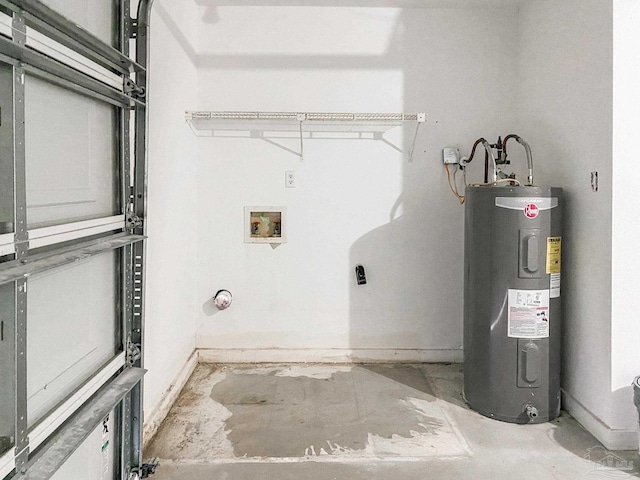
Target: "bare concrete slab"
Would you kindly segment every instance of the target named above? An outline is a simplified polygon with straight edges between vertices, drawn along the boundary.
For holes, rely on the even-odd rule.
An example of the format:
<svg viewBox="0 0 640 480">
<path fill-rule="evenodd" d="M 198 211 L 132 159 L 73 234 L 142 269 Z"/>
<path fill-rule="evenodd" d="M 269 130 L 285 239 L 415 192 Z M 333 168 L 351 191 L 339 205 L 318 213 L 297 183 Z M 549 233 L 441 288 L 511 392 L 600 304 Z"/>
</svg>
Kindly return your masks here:
<svg viewBox="0 0 640 480">
<path fill-rule="evenodd" d="M 413 365 L 307 365 L 223 366 L 200 364 L 144 457 L 157 456 L 161 463 L 153 480 L 203 479 L 350 479 L 485 479 L 510 478 L 528 480 L 639 478 L 640 461 L 636 451 L 609 452 L 566 413 L 552 422 L 536 425 L 516 425 L 488 419 L 468 409 L 461 397 L 462 374 L 460 365 L 429 364 Z"/>
<path fill-rule="evenodd" d="M 412 365 L 394 366 L 333 366 L 321 365 L 260 367 L 199 365 L 149 450 L 149 455 L 172 460 L 218 460 L 262 458 L 295 459 L 319 456 L 347 457 L 351 458 L 459 456 L 470 455 L 464 439 L 442 410 L 439 399 L 433 394 L 422 369 Z"/>
</svg>

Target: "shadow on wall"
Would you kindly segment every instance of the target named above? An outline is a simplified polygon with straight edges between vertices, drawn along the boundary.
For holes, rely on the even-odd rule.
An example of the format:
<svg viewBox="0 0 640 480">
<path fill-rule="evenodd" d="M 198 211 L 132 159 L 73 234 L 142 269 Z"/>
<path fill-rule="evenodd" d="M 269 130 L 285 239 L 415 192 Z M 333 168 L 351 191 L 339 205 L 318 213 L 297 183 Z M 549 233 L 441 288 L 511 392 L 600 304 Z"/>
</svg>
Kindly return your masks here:
<svg viewBox="0 0 640 480">
<path fill-rule="evenodd" d="M 212 317 L 217 314 L 220 313 L 221 310 L 216 306 L 214 301 L 214 297 L 212 296 L 213 297 L 209 298 L 201 305 L 202 311 L 207 317 Z"/>
<path fill-rule="evenodd" d="M 415 350 L 414 354 L 406 352 L 406 358 L 420 359 L 424 350 L 430 360 L 452 361 L 461 358 L 462 328 L 463 243 L 463 209 L 449 192 L 441 161 L 441 147 L 458 145 L 463 152 L 472 138 L 511 128 L 515 117 L 509 112 L 512 86 L 509 79 L 510 60 L 503 63 L 504 79 L 487 81 L 484 76 L 492 61 L 498 71 L 499 62 L 485 57 L 493 54 L 498 58 L 509 53 L 509 47 L 493 44 L 501 39 L 481 38 L 477 45 L 468 37 L 478 31 L 473 25 L 476 20 L 459 11 L 443 9 L 421 10 L 405 9 L 399 17 L 386 60 L 403 71 L 404 110 L 408 112 L 426 110 L 429 116 L 416 145 L 414 162 L 404 162 L 402 170 L 402 193 L 391 208 L 389 223 L 376 228 L 354 242 L 350 250 L 350 269 L 363 264 L 367 275 L 367 285 L 357 285 L 354 279 L 350 284 L 350 347 L 356 349 Z M 403 149 L 409 150 L 412 140 L 410 129 L 406 129 Z M 471 169 L 471 179 L 479 180 L 475 163 Z M 496 48 L 489 54 L 482 48 Z M 442 24 L 450 27 L 445 33 Z"/>
<path fill-rule="evenodd" d="M 175 20 L 167 10 L 162 3 L 162 0 L 155 0 L 153 4 L 153 10 L 162 20 L 176 41 L 182 48 L 185 53 L 192 63 L 196 64 L 198 56 L 195 49 L 189 40 L 182 31 L 180 27 Z"/>
<path fill-rule="evenodd" d="M 459 322 L 448 317 L 446 308 L 451 300 L 437 285 L 451 283 L 451 279 L 443 276 L 459 275 L 463 272 L 454 265 L 450 271 L 441 273 L 434 265 L 438 261 L 439 249 L 429 248 L 436 236 L 445 246 L 448 240 L 435 227 L 427 237 L 419 225 L 425 223 L 425 216 L 407 214 L 368 233 L 353 244 L 350 251 L 351 265 L 364 265 L 367 281 L 366 285 L 356 285 L 354 280 L 351 287 L 350 336 L 350 347 L 357 349 L 369 348 L 392 349 L 424 349 L 423 336 L 432 335 L 435 349 L 444 329 L 439 323 Z"/>
</svg>

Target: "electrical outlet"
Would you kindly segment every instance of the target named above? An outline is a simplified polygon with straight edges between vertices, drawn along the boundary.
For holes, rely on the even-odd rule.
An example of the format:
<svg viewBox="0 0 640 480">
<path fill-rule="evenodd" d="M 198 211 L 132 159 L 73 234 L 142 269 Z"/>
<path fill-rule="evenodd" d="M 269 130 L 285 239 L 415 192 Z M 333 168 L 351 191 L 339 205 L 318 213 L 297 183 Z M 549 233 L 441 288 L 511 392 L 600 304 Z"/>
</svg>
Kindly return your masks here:
<svg viewBox="0 0 640 480">
<path fill-rule="evenodd" d="M 458 164 L 460 157 L 460 152 L 458 148 L 449 147 L 445 147 L 443 150 L 443 160 L 444 164 Z"/>
<path fill-rule="evenodd" d="M 295 178 L 295 171 L 285 171 L 285 187 L 288 188 L 294 188 L 296 187 Z"/>
</svg>

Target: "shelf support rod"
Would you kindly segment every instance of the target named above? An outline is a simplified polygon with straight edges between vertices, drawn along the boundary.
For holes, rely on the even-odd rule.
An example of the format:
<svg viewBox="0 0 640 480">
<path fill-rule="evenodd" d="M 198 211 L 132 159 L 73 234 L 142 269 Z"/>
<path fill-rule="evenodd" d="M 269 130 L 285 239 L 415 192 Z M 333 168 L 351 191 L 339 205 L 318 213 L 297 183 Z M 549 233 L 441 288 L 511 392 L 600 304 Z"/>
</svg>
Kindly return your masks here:
<svg viewBox="0 0 640 480">
<path fill-rule="evenodd" d="M 302 113 L 298 113 L 297 118 L 299 122 L 300 144 L 300 161 L 304 161 L 303 137 L 303 130 L 302 128 L 303 122 L 306 118 L 306 114 Z"/>
<path fill-rule="evenodd" d="M 415 131 L 409 156 L 409 162 L 413 162 L 413 156 L 416 142 L 420 127 L 420 125 L 426 121 L 426 115 L 423 113 L 419 113 L 417 117 L 417 122 Z"/>
</svg>

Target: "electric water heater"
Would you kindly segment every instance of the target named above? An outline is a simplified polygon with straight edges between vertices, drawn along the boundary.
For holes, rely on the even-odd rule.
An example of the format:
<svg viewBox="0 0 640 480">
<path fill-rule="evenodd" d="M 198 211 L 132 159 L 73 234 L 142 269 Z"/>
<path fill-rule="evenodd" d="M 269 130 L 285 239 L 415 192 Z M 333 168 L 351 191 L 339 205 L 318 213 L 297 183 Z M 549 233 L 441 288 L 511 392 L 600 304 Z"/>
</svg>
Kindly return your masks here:
<svg viewBox="0 0 640 480">
<path fill-rule="evenodd" d="M 464 328 L 464 398 L 471 408 L 488 417 L 515 423 L 541 423 L 557 417 L 560 409 L 561 317 L 561 292 L 562 190 L 558 188 L 531 186 L 485 186 L 467 186 L 465 197 Z"/>
</svg>

